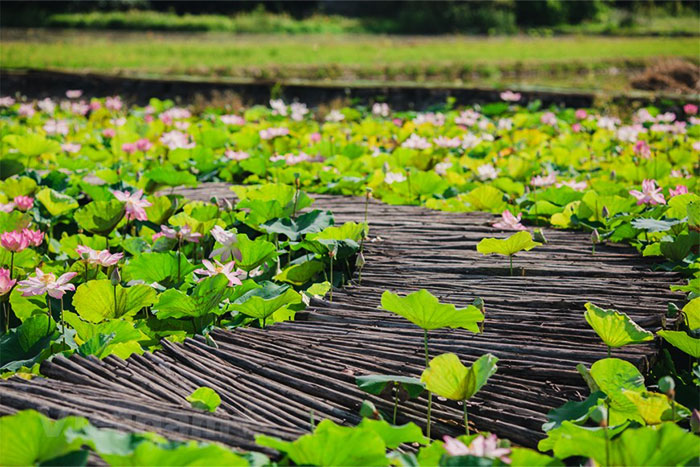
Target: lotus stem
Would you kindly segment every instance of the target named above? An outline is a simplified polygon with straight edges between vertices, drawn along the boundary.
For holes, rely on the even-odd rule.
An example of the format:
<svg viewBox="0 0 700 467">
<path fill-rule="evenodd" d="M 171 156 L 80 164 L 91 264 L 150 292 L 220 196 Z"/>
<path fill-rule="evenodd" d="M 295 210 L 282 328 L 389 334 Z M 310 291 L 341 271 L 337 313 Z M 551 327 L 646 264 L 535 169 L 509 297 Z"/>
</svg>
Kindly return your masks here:
<svg viewBox="0 0 700 467">
<path fill-rule="evenodd" d="M 607 348 L 607 358 L 611 358 L 611 348 L 609 345 Z"/>
<path fill-rule="evenodd" d="M 396 426 L 397 413 L 399 398 L 399 384 L 398 382 L 394 382 L 394 387 L 395 393 L 394 402 L 393 415 L 392 424 Z"/>
<path fill-rule="evenodd" d="M 409 200 L 412 201 L 413 201 L 412 189 L 411 184 L 410 172 L 410 168 L 407 168 L 406 171 L 407 177 L 407 181 L 409 196 Z"/>
<path fill-rule="evenodd" d="M 330 302 L 334 301 L 333 300 L 333 260 L 334 256 L 332 253 L 330 256 Z"/>
<path fill-rule="evenodd" d="M 463 407 L 464 419 L 466 435 L 469 436 L 470 432 L 469 426 L 468 411 L 467 401 L 466 398 L 463 402 Z"/>
<path fill-rule="evenodd" d="M 178 237 L 177 256 L 177 281 L 178 285 L 180 283 L 181 267 L 181 247 L 182 239 Z"/>
<path fill-rule="evenodd" d="M 15 252 L 13 251 L 12 252 L 11 250 L 10 272 L 9 270 L 10 278 L 9 276 L 10 281 L 12 280 L 14 263 L 14 258 Z"/>
<path fill-rule="evenodd" d="M 512 259 L 513 255 L 509 255 L 509 262 L 510 276 L 513 276 L 513 264 Z"/>
<path fill-rule="evenodd" d="M 86 259 L 85 261 L 85 270 L 84 268 L 85 281 L 87 284 L 88 280 L 88 263 Z"/>
<path fill-rule="evenodd" d="M 48 323 L 47 328 L 47 336 L 49 336 L 51 331 L 51 325 L 50 327 L 51 321 L 51 312 L 50 297 L 47 292 L 46 298 L 47 306 L 48 307 L 47 312 Z"/>
<path fill-rule="evenodd" d="M 428 390 L 427 422 L 426 436 L 430 439 L 431 425 L 431 416 L 432 396 L 432 392 Z M 428 335 L 427 329 L 424 329 L 424 339 L 425 361 L 425 365 L 427 369 L 429 365 Z"/>
<path fill-rule="evenodd" d="M 62 348 L 65 352 L 66 348 L 65 333 L 66 331 L 64 317 L 64 312 L 63 297 L 60 298 L 61 321 L 62 343 Z"/>
<path fill-rule="evenodd" d="M 293 209 L 292 218 L 294 219 L 296 215 L 298 199 L 300 188 L 300 184 L 299 179 L 297 176 L 295 179 L 295 191 Z"/>
<path fill-rule="evenodd" d="M 610 405 L 609 396 L 606 400 L 606 416 L 605 425 L 603 428 L 605 438 L 606 446 L 606 466 L 610 466 L 610 449 L 609 444 L 610 442 L 608 433 Z"/>
</svg>

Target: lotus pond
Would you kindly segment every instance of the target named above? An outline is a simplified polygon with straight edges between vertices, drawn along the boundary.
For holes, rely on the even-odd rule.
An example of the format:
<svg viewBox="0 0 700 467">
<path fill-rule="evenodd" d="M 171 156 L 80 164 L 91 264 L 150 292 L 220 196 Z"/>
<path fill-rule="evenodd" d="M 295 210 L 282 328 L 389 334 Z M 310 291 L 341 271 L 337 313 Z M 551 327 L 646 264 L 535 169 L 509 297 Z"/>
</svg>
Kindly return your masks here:
<svg viewBox="0 0 700 467">
<path fill-rule="evenodd" d="M 503 234 L 482 239 L 475 247 L 479 253 L 501 255 L 511 275 L 520 255 L 547 242 L 541 226 L 589 231 L 591 256 L 602 243 L 627 243 L 654 260 L 654 269 L 674 273 L 668 286 L 688 294 L 685 306 L 668 305 L 666 329 L 648 331 L 624 313 L 588 302 L 580 312 L 608 349 L 608 357 L 578 369 L 591 394 L 549 412 L 538 451 L 509 444 L 506 433 L 493 434 L 470 431 L 468 402 L 498 370 L 498 358 L 488 353 L 467 365 L 452 353 L 430 356 L 429 333 L 440 328 L 461 328 L 479 334 L 485 325 L 483 299 L 460 309 L 423 289 L 404 296 L 386 290 L 377 307 L 401 316 L 422 330 L 426 369 L 418 375 L 361 375 L 356 384 L 369 395 L 362 407 L 363 422 L 350 428 L 324 419 L 295 441 L 260 434 L 255 442 L 277 456 L 239 452 L 223 445 L 166 439 L 156 433 L 123 433 L 95 426 L 82 417 L 49 418 L 36 411 L 24 411 L 0 418 L 1 465 L 53 464 L 82 465 L 97 459 L 115 465 L 271 465 L 577 465 L 591 461 L 600 465 L 694 465 L 698 460 L 700 365 L 700 199 L 698 189 L 700 119 L 693 103 L 671 110 L 643 106 L 624 119 L 592 109 L 542 108 L 537 101 L 521 106 L 519 94 L 504 92 L 501 102 L 460 109 L 450 103 L 427 112 L 392 111 L 386 104 L 313 110 L 302 104 L 271 100 L 270 105 L 239 109 L 210 108 L 200 113 L 153 98 L 147 106 L 129 106 L 118 97 L 84 99 L 80 90 L 69 90 L 64 98 L 29 101 L 0 97 L 0 297 L 1 313 L 0 362 L 3 378 L 42 378 L 40 362 L 62 355 L 128 358 L 198 334 L 214 347 L 213 328 L 267 327 L 293 319 L 314 300 L 332 301 L 334 288 L 360 287 L 371 220 L 336 224 L 331 211 L 313 209 L 313 193 L 356 196 L 358 213 L 372 197 L 389 204 L 414 205 L 451 212 L 485 211 L 495 214 L 493 226 Z M 431 439 L 432 396 L 459 402 L 464 410 L 464 435 Z M 645 375 L 633 364 L 615 357 L 615 349 L 657 339 L 667 357 L 663 374 Z M 209 182 L 228 182 L 236 199 L 190 200 L 175 193 L 175 187 L 193 187 Z M 426 397 L 426 425 L 395 425 L 402 400 Z M 193 410 L 215 411 L 222 399 L 212 388 L 200 387 L 187 398 Z M 392 413 L 382 413 L 370 401 L 372 395 L 390 396 L 394 401 Z"/>
</svg>

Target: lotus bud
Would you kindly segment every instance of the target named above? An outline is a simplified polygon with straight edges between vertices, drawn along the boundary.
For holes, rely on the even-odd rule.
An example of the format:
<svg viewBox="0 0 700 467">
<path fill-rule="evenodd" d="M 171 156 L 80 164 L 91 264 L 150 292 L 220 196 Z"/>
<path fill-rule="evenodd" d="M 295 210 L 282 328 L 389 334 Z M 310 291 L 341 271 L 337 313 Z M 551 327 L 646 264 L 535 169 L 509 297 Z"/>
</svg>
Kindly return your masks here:
<svg viewBox="0 0 700 467">
<path fill-rule="evenodd" d="M 677 316 L 681 313 L 681 311 L 677 305 L 675 303 L 669 302 L 667 306 L 667 311 L 666 316 L 670 318 L 673 318 Z"/>
<path fill-rule="evenodd" d="M 610 179 L 613 180 L 616 178 L 616 171 L 614 170 L 613 169 L 610 173 Z"/>
<path fill-rule="evenodd" d="M 695 408 L 692 412 L 690 419 L 690 427 L 692 432 L 695 433 L 700 433 L 700 412 L 696 409 Z"/>
<path fill-rule="evenodd" d="M 590 418 L 601 427 L 607 427 L 607 410 L 605 406 L 599 404 L 590 414 Z"/>
<path fill-rule="evenodd" d="M 120 272 L 118 267 L 115 267 L 112 272 L 110 276 L 111 285 L 115 287 L 120 284 L 121 280 Z"/>
<path fill-rule="evenodd" d="M 591 235 L 591 240 L 593 244 L 597 244 L 601 243 L 601 238 L 599 233 L 597 229 L 594 229 Z"/>
<path fill-rule="evenodd" d="M 229 199 L 225 198 L 224 197 L 223 202 L 224 206 L 226 211 L 233 211 L 234 208 L 233 205 Z"/>
<path fill-rule="evenodd" d="M 542 229 L 540 228 L 536 228 L 533 233 L 533 237 L 535 241 L 543 243 L 547 243 L 547 240 Z"/>
<path fill-rule="evenodd" d="M 601 213 L 604 218 L 608 218 L 610 214 L 608 209 L 607 206 L 603 206 L 602 211 Z"/>
<path fill-rule="evenodd" d="M 481 311 L 484 312 L 485 310 L 485 304 L 484 300 L 480 297 L 476 297 L 473 302 L 472 304 Z"/>
<path fill-rule="evenodd" d="M 660 391 L 670 397 L 673 397 L 675 393 L 675 384 L 674 379 L 669 376 L 665 376 L 659 380 L 658 385 Z"/>
<path fill-rule="evenodd" d="M 360 268 L 361 268 L 366 264 L 364 256 L 361 250 L 356 257 L 355 267 Z"/>
</svg>

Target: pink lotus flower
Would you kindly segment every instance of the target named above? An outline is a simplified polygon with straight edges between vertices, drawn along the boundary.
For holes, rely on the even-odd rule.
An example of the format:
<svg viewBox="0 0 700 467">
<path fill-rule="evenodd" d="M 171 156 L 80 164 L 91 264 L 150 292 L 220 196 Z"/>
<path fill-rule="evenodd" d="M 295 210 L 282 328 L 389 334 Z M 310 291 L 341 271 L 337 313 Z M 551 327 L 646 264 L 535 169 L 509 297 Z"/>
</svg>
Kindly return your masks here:
<svg viewBox="0 0 700 467">
<path fill-rule="evenodd" d="M 219 117 L 221 118 L 220 119 L 224 124 L 229 125 L 240 126 L 245 124 L 245 120 L 243 117 L 236 115 L 223 115 Z"/>
<path fill-rule="evenodd" d="M 198 243 L 202 235 L 198 233 L 193 233 L 190 226 L 186 225 L 182 226 L 179 230 L 172 229 L 165 225 L 161 225 L 161 231 L 165 237 L 177 240 L 179 242 L 184 240 L 185 241 L 194 243 Z"/>
<path fill-rule="evenodd" d="M 634 144 L 633 149 L 634 153 L 640 157 L 647 159 L 651 156 L 651 149 L 647 141 L 643 140 L 639 140 Z"/>
<path fill-rule="evenodd" d="M 153 204 L 142 198 L 143 194 L 143 190 L 139 190 L 133 193 L 129 193 L 126 191 L 121 191 L 115 190 L 111 192 L 118 200 L 125 203 L 126 216 L 127 220 L 135 219 L 141 221 L 147 221 L 147 215 L 144 208 L 149 207 Z"/>
<path fill-rule="evenodd" d="M 16 279 L 11 279 L 11 274 L 10 269 L 0 268 L 0 297 L 10 292 L 16 282 Z"/>
<path fill-rule="evenodd" d="M 637 205 L 646 204 L 656 205 L 657 204 L 667 204 L 664 196 L 661 192 L 662 188 L 656 186 L 656 180 L 646 179 L 642 183 L 642 192 L 634 189 L 628 192 L 637 199 Z"/>
<path fill-rule="evenodd" d="M 118 95 L 113 97 L 107 97 L 105 100 L 105 107 L 110 110 L 114 110 L 117 111 L 122 109 L 123 103 Z"/>
<path fill-rule="evenodd" d="M 67 90 L 65 94 L 67 98 L 72 99 L 76 99 L 81 97 L 84 91 L 80 90 L 76 89 L 77 90 Z"/>
<path fill-rule="evenodd" d="M 586 118 L 587 116 L 588 115 L 586 110 L 584 109 L 577 109 L 575 113 L 575 118 L 579 120 L 582 120 Z"/>
<path fill-rule="evenodd" d="M 18 283 L 18 290 L 25 296 L 42 295 L 46 293 L 50 296 L 57 299 L 61 299 L 66 292 L 75 290 L 75 286 L 68 282 L 77 275 L 77 272 L 69 272 L 62 275 L 58 278 L 52 273 L 45 273 L 38 268 L 35 269 L 36 276 L 29 278 Z"/>
<path fill-rule="evenodd" d="M 317 143 L 321 141 L 321 134 L 317 132 L 315 132 L 310 135 L 310 141 L 313 143 Z"/>
<path fill-rule="evenodd" d="M 61 149 L 66 152 L 69 153 L 75 153 L 79 152 L 82 146 L 80 144 L 67 142 L 69 143 L 64 143 L 61 145 Z"/>
<path fill-rule="evenodd" d="M 270 128 L 264 129 L 259 131 L 259 135 L 261 139 L 265 140 L 269 140 L 277 137 L 289 135 L 289 129 L 285 128 Z"/>
<path fill-rule="evenodd" d="M 220 254 L 222 261 L 225 261 L 232 257 L 241 260 L 241 253 L 235 245 L 237 244 L 237 237 L 235 232 L 226 231 L 221 227 L 217 225 L 210 232 L 217 242 L 221 244 L 222 246 L 212 251 L 209 256 L 211 258 Z"/>
<path fill-rule="evenodd" d="M 685 113 L 688 115 L 696 115 L 698 111 L 698 106 L 697 106 L 693 104 L 686 104 L 683 108 Z"/>
<path fill-rule="evenodd" d="M 494 179 L 498 177 L 498 171 L 491 163 L 482 165 L 477 168 L 477 174 L 480 180 L 489 180 Z"/>
<path fill-rule="evenodd" d="M 669 189 L 669 197 L 672 198 L 672 197 L 680 195 L 689 193 L 687 186 L 683 185 L 677 185 L 675 189 Z"/>
<path fill-rule="evenodd" d="M 497 459 L 506 464 L 510 464 L 511 460 L 507 457 L 510 453 L 510 448 L 498 448 L 498 439 L 496 435 L 491 435 L 487 437 L 479 434 L 471 443 L 468 447 L 459 440 L 447 436 L 443 437 L 445 442 L 444 447 L 449 456 L 471 456 Z"/>
<path fill-rule="evenodd" d="M 160 238 L 165 237 L 165 233 L 161 232 L 157 232 L 159 233 L 154 233 L 151 238 L 153 242 L 154 242 Z"/>
<path fill-rule="evenodd" d="M 23 117 L 27 117 L 28 118 L 33 116 L 36 112 L 33 106 L 34 105 L 29 103 L 27 104 L 21 104 L 18 109 L 18 114 Z"/>
<path fill-rule="evenodd" d="M 16 253 L 25 250 L 29 245 L 29 239 L 20 231 L 12 231 L 3 233 L 0 237 L 0 244 L 6 249 L 12 252 Z"/>
<path fill-rule="evenodd" d="M 172 130 L 163 134 L 160 139 L 161 143 L 168 147 L 171 150 L 182 148 L 183 149 L 190 149 L 195 147 L 196 145 L 191 139 L 190 135 L 176 130 Z"/>
<path fill-rule="evenodd" d="M 149 150 L 152 146 L 152 143 L 147 138 L 143 138 L 138 140 L 134 143 L 136 145 L 136 149 L 140 151 L 145 152 Z"/>
<path fill-rule="evenodd" d="M 402 173 L 398 172 L 387 172 L 384 179 L 384 182 L 388 184 L 399 183 L 406 181 L 406 178 Z"/>
<path fill-rule="evenodd" d="M 572 131 L 576 133 L 580 132 L 582 130 L 582 126 L 579 122 L 575 123 L 571 126 Z"/>
<path fill-rule="evenodd" d="M 44 233 L 39 230 L 31 230 L 25 227 L 22 231 L 22 235 L 27 241 L 28 245 L 34 246 L 38 246 L 42 244 L 44 239 Z"/>
<path fill-rule="evenodd" d="M 26 211 L 32 208 L 34 203 L 34 198 L 27 196 L 16 196 L 13 201 L 18 209 L 21 211 Z"/>
<path fill-rule="evenodd" d="M 14 202 L 10 202 L 8 203 L 0 203 L 0 212 L 4 212 L 9 213 L 13 211 L 15 207 L 15 203 Z"/>
<path fill-rule="evenodd" d="M 101 108 L 102 108 L 102 104 L 97 100 L 92 100 L 89 105 L 89 109 L 93 111 L 98 110 Z"/>
<path fill-rule="evenodd" d="M 229 281 L 228 286 L 241 285 L 242 283 L 238 276 L 246 273 L 240 269 L 234 272 L 235 261 L 232 261 L 225 265 L 216 260 L 213 263 L 205 259 L 201 261 L 205 268 L 201 268 L 194 271 L 197 274 L 207 277 L 212 277 L 222 273 Z M 204 280 L 203 276 L 199 281 Z"/>
<path fill-rule="evenodd" d="M 374 103 L 372 107 L 372 114 L 383 117 L 388 117 L 390 113 L 390 109 L 388 104 L 386 103 Z"/>
<path fill-rule="evenodd" d="M 526 227 L 520 223 L 522 215 L 519 213 L 517 217 L 507 210 L 502 211 L 502 220 L 493 224 L 493 227 L 504 230 L 526 230 Z"/>
<path fill-rule="evenodd" d="M 69 133 L 69 126 L 67 121 L 63 120 L 57 120 L 49 119 L 43 126 L 43 128 L 46 133 L 51 135 L 55 134 L 66 135 Z"/>
<path fill-rule="evenodd" d="M 123 143 L 121 147 L 122 151 L 123 151 L 128 154 L 132 154 L 136 152 L 137 148 L 135 143 Z"/>
<path fill-rule="evenodd" d="M 229 149 L 227 150 L 226 150 L 224 156 L 231 160 L 239 161 L 244 160 L 249 158 L 250 156 L 247 152 L 239 151 L 234 151 L 230 149 Z"/>
<path fill-rule="evenodd" d="M 535 187 L 543 187 L 550 186 L 556 183 L 556 172 L 551 172 L 546 176 L 539 176 L 541 175 L 536 176 L 531 179 L 531 185 Z"/>
<path fill-rule="evenodd" d="M 556 184 L 556 187 L 560 187 L 567 186 L 575 190 L 576 191 L 584 191 L 587 187 L 587 183 L 584 179 L 584 181 L 577 182 L 574 180 L 569 180 L 567 181 L 561 182 Z"/>
<path fill-rule="evenodd" d="M 10 96 L 3 96 L 1 97 L 0 98 L 0 107 L 9 107 L 15 104 L 15 99 Z"/>
<path fill-rule="evenodd" d="M 116 133 L 115 129 L 111 128 L 107 128 L 102 131 L 102 135 L 105 137 L 109 138 L 113 138 L 116 134 Z"/>
<path fill-rule="evenodd" d="M 520 100 L 521 99 L 521 95 L 520 93 L 516 93 L 509 90 L 506 90 L 500 94 L 500 98 L 504 101 L 509 102 L 516 102 Z"/>
<path fill-rule="evenodd" d="M 88 264 L 97 265 L 105 267 L 110 267 L 118 263 L 123 257 L 123 253 L 112 254 L 107 250 L 98 251 L 83 245 L 77 245 L 76 251 Z"/>
<path fill-rule="evenodd" d="M 546 112 L 542 114 L 540 119 L 541 123 L 552 126 L 555 126 L 557 123 L 557 119 L 554 113 L 550 112 Z"/>
<path fill-rule="evenodd" d="M 431 148 L 431 143 L 426 139 L 416 134 L 412 134 L 400 145 L 405 148 L 420 150 L 423 150 Z"/>
</svg>

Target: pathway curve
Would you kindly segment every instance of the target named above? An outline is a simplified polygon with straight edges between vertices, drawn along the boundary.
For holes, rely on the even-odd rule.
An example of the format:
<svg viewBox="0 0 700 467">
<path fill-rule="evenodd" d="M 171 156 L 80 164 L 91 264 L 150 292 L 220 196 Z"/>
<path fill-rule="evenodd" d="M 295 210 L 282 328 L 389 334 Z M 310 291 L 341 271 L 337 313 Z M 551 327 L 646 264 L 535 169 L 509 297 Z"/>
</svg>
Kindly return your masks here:
<svg viewBox="0 0 700 467">
<path fill-rule="evenodd" d="M 371 242 L 366 243 L 366 261 L 361 284 L 334 291 L 334 302 L 314 301 L 300 319 L 263 329 L 217 330 L 211 334 L 219 348 L 210 347 L 201 338 L 188 339 L 182 344 L 163 343 L 163 350 L 123 359 L 56 358 L 41 365 L 45 377 L 27 381 L 15 377 L 0 383 L 0 414 L 31 407 L 55 417 L 71 414 L 88 416 L 96 425 L 127 430 L 155 430 L 169 437 L 213 440 L 244 449 L 256 449 L 252 435 L 261 432 L 291 439 L 308 430 L 311 416 L 352 424 L 359 421 L 358 410 L 363 399 L 369 398 L 381 409 L 389 410 L 391 403 L 356 389 L 355 375 L 377 373 L 419 376 L 424 366 L 422 331 L 401 318 L 377 309 L 383 290 L 405 293 L 425 287 L 444 301 L 464 307 L 479 296 L 487 303 L 484 334 L 475 335 L 465 330 L 438 330 L 429 332 L 431 356 L 452 351 L 469 363 L 488 351 L 499 357 L 498 371 L 470 404 L 470 421 L 476 429 L 490 431 L 531 448 L 543 436 L 541 426 L 548 411 L 570 399 L 582 399 L 589 392 L 575 368 L 578 363 L 589 365 L 606 355 L 606 350 L 583 319 L 585 301 L 627 312 L 639 324 L 652 331 L 660 328 L 668 301 L 684 298 L 667 287 L 679 277 L 649 270 L 650 263 L 629 246 L 603 246 L 591 256 L 589 235 L 580 232 L 545 230 L 549 243 L 515 258 L 516 276 L 510 277 L 504 258 L 480 256 L 474 246 L 484 236 L 506 236 L 490 227 L 494 216 L 481 213 L 445 213 L 412 206 L 391 206 L 372 201 L 369 212 Z M 317 195 L 315 207 L 333 210 L 337 223 L 363 220 L 364 199 Z M 433 436 L 462 433 L 461 408 L 449 401 L 435 400 Z M 213 387 L 224 400 L 214 415 L 191 410 L 184 398 L 199 386 Z M 615 356 L 629 360 L 645 371 L 656 356 L 658 342 L 615 349 Z M 402 404 L 398 421 L 424 424 L 425 398 Z M 198 189 L 182 191 L 190 198 L 231 197 L 225 185 L 211 184 Z"/>
</svg>

